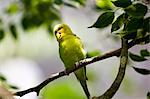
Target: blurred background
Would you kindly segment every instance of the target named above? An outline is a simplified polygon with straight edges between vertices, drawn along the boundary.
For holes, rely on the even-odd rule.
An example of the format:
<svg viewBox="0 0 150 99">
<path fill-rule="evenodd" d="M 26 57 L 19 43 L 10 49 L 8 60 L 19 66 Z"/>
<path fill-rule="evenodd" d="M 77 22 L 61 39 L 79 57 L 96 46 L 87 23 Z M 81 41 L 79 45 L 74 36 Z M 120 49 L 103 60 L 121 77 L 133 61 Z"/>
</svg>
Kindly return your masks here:
<svg viewBox="0 0 150 99">
<path fill-rule="evenodd" d="M 90 29 L 86 27 L 91 26 L 102 12 L 109 10 L 114 10 L 114 7 L 110 0 L 0 0 L 0 74 L 4 76 L 9 84 L 16 86 L 20 89 L 17 90 L 23 90 L 37 85 L 49 77 L 53 74 L 64 70 L 64 66 L 59 57 L 58 44 L 53 34 L 53 28 L 56 24 L 61 23 L 66 23 L 72 28 L 73 32 L 77 34 L 81 39 L 87 52 L 93 52 L 94 55 L 100 55 L 105 53 L 116 49 L 120 47 L 120 38 L 110 33 L 110 27 L 102 29 Z M 104 93 L 110 86 L 115 78 L 118 71 L 119 63 L 119 58 L 115 57 L 111 57 L 113 58 L 106 59 L 87 66 L 88 85 L 92 96 L 98 96 Z M 22 97 L 14 97 L 17 99 L 86 99 L 83 91 L 79 83 L 73 74 L 60 78 L 52 82 L 42 89 L 40 93 L 40 97 L 37 97 L 35 93 L 29 93 Z M 138 63 L 130 61 L 128 65 L 125 78 L 120 88 L 117 93 L 112 99 L 146 99 L 146 94 L 150 89 L 150 76 L 144 76 L 137 73 L 130 67 L 134 65 L 138 67 L 143 66 L 148 69 L 150 69 L 150 59 L 145 62 Z M 139 53 L 141 48 L 146 48 L 150 50 L 149 44 L 142 46 L 137 45 L 129 50 L 135 53 Z M 121 13 L 121 10 L 116 13 Z"/>
</svg>

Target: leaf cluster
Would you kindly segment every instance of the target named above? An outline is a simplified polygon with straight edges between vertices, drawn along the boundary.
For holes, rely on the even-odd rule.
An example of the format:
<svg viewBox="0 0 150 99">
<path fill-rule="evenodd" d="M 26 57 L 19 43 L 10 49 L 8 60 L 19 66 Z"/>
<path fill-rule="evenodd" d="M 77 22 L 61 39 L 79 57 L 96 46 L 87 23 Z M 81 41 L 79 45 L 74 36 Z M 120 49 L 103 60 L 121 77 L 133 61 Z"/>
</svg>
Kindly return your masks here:
<svg viewBox="0 0 150 99">
<path fill-rule="evenodd" d="M 150 42 L 150 17 L 145 15 L 148 13 L 148 7 L 142 3 L 136 2 L 129 0 L 114 0 L 116 1 L 112 1 L 112 2 L 116 8 L 122 10 L 123 13 L 119 14 L 121 15 L 116 15 L 116 11 L 106 11 L 100 15 L 94 24 L 88 27 L 89 28 L 104 28 L 111 25 L 111 33 L 113 33 L 120 36 L 121 38 L 125 38 L 125 39 L 134 41 L 137 39 L 141 38 L 145 38 L 145 41 L 140 43 L 145 44 L 146 44 Z M 143 49 L 140 51 L 140 55 L 137 55 L 130 52 L 129 55 L 129 56 L 133 61 L 140 62 L 146 61 L 148 59 L 145 57 L 150 57 L 150 53 L 147 49 Z M 150 70 L 139 68 L 133 67 L 135 71 L 141 74 L 147 75 L 150 74 Z"/>
<path fill-rule="evenodd" d="M 141 38 L 145 36 L 150 32 L 150 27 L 149 29 L 150 23 L 150 17 L 145 18 L 144 16 L 146 15 L 148 9 L 147 6 L 141 3 L 135 3 L 130 1 L 132 0 L 117 0 L 112 2 L 116 7 L 117 8 L 123 10 L 123 13 L 118 16 L 115 16 L 115 12 L 113 11 L 111 11 L 105 12 L 101 14 L 93 25 L 89 26 L 89 28 L 103 28 L 109 26 L 111 23 L 111 32 L 114 33 L 119 34 L 120 36 L 125 38 L 129 40 L 134 39 Z"/>
<path fill-rule="evenodd" d="M 137 55 L 130 52 L 129 55 L 129 56 L 133 61 L 138 62 L 143 62 L 147 60 L 149 60 L 145 57 L 150 57 L 150 53 L 147 49 L 143 49 L 140 51 L 140 55 Z M 150 74 L 150 70 L 141 68 L 133 67 L 134 70 L 139 73 L 145 75 L 149 75 Z"/>
<path fill-rule="evenodd" d="M 77 8 L 78 6 L 76 5 L 84 6 L 86 2 L 86 0 L 68 0 L 70 1 L 62 0 L 19 0 L 17 1 L 13 1 L 10 5 L 6 7 L 5 11 L 4 11 L 6 15 L 10 16 L 9 17 L 21 15 L 21 18 L 19 20 L 20 23 L 18 24 L 21 24 L 23 30 L 29 30 L 35 28 L 40 28 L 38 27 L 43 26 L 52 36 L 53 34 L 53 25 L 61 21 L 61 16 L 60 11 L 61 7 L 65 5 L 66 6 Z M 15 22 L 11 22 L 14 20 L 12 20 L 8 25 L 8 28 L 14 39 L 17 40 L 19 34 L 17 30 L 18 27 L 16 23 Z M 0 40 L 2 40 L 3 39 L 5 35 L 5 31 L 3 27 L 4 23 L 0 17 Z"/>
</svg>

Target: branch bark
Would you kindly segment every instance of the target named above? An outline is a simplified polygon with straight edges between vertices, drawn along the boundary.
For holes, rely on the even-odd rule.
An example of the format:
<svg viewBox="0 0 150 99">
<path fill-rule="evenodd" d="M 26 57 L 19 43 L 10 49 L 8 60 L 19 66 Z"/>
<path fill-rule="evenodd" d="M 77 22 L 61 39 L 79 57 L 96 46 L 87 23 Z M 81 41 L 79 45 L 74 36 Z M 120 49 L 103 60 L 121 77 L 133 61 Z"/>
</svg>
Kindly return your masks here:
<svg viewBox="0 0 150 99">
<path fill-rule="evenodd" d="M 116 78 L 110 87 L 105 93 L 98 97 L 93 97 L 93 99 L 111 99 L 115 94 L 118 90 L 122 82 L 125 75 L 125 72 L 128 59 L 128 40 L 127 40 L 123 38 L 122 39 L 122 47 L 121 51 L 120 64 L 118 73 Z"/>
<path fill-rule="evenodd" d="M 90 58 L 85 59 L 80 61 L 75 64 L 74 68 L 73 68 L 69 70 L 65 70 L 58 73 L 54 74 L 49 78 L 44 81 L 40 84 L 34 87 L 27 89 L 28 90 L 19 91 L 15 93 L 14 94 L 14 95 L 22 97 L 20 96 L 22 96 L 31 92 L 36 92 L 38 96 L 40 91 L 43 87 L 44 87 L 49 83 L 57 79 L 57 78 L 61 78 L 60 77 L 68 75 L 73 72 L 80 68 L 92 63 L 108 58 L 115 56 L 120 56 L 121 50 L 123 48 L 119 48 L 119 49 L 109 52 L 101 56 L 98 56 Z M 138 39 L 136 40 L 131 41 L 128 45 L 128 46 L 127 50 L 128 49 L 135 45 L 145 41 L 145 38 L 146 40 L 148 36 L 149 37 L 148 35 L 147 37 Z M 122 67 L 121 65 L 121 67 L 120 70 Z"/>
</svg>

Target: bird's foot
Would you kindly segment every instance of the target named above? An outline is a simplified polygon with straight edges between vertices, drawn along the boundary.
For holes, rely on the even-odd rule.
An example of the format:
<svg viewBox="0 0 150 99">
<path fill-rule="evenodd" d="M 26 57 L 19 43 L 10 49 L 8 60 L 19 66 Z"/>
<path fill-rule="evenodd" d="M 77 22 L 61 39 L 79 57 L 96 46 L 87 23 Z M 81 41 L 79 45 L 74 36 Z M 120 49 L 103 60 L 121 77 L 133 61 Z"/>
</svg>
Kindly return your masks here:
<svg viewBox="0 0 150 99">
<path fill-rule="evenodd" d="M 68 75 L 69 77 L 69 69 L 67 67 L 65 70 L 65 75 Z"/>
</svg>

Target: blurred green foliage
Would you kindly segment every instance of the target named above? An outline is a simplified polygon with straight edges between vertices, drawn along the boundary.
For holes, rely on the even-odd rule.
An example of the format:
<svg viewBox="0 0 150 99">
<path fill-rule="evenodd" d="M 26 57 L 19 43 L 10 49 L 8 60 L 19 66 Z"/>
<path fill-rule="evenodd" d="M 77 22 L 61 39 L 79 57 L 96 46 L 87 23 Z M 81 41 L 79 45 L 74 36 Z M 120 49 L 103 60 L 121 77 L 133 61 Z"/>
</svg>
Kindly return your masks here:
<svg viewBox="0 0 150 99">
<path fill-rule="evenodd" d="M 67 79 L 61 78 L 57 80 L 56 81 L 49 84 L 45 87 L 43 89 L 40 93 L 40 95 L 42 98 L 43 99 L 86 99 L 86 95 L 85 97 L 84 92 L 78 81 L 75 77 L 76 76 L 73 76 L 71 75 L 72 78 L 67 77 Z M 97 79 L 94 71 L 92 70 L 87 69 L 87 75 L 89 84 L 91 82 L 93 82 L 97 80 Z"/>
<path fill-rule="evenodd" d="M 128 95 L 135 93 L 133 91 L 133 90 L 135 86 L 134 85 L 134 81 L 129 77 L 125 77 L 127 78 L 124 78 L 122 86 L 122 90 Z"/>
<path fill-rule="evenodd" d="M 53 6 L 53 2 L 50 0 L 39 0 L 41 1 L 34 0 L 30 0 L 30 3 L 29 0 L 22 0 L 22 2 L 24 5 L 24 11 L 23 16 L 21 21 L 22 25 L 25 30 L 35 27 L 40 27 L 38 26 L 45 25 L 48 31 L 49 29 L 52 34 L 52 28 L 50 29 L 48 28 L 53 26 L 50 25 L 56 21 L 60 21 L 60 19 L 59 10 L 58 10 Z"/>
<path fill-rule="evenodd" d="M 82 95 L 82 89 L 80 90 L 78 90 L 78 84 L 77 80 L 76 82 L 72 82 L 72 80 L 68 79 L 70 80 L 61 80 L 61 82 L 58 82 L 52 83 L 47 86 L 42 90 L 41 95 L 42 99 L 84 99 L 87 97 L 85 97 L 83 93 Z M 76 83 L 77 85 L 75 85 Z M 75 86 L 72 86 L 73 85 Z"/>
<path fill-rule="evenodd" d="M 18 12 L 19 10 L 19 5 L 16 3 L 12 3 L 11 5 L 6 8 L 6 13 L 10 14 L 14 14 Z"/>
<path fill-rule="evenodd" d="M 16 26 L 14 24 L 10 24 L 9 28 L 12 35 L 14 39 L 17 39 L 18 38 L 17 29 L 16 31 Z"/>
<path fill-rule="evenodd" d="M 87 52 L 86 57 L 89 58 L 96 56 L 101 55 L 101 52 L 99 50 L 95 49 L 95 50 Z"/>
<path fill-rule="evenodd" d="M 2 29 L 0 29 L 0 41 L 4 38 L 5 34 L 4 35 L 4 30 Z"/>
<path fill-rule="evenodd" d="M 2 24 L 3 26 L 2 21 L 2 19 L 0 17 L 0 42 L 4 37 L 5 35 L 4 30 Z"/>
<path fill-rule="evenodd" d="M 21 19 L 19 18 L 14 20 L 19 20 L 22 27 L 25 31 L 28 30 L 35 28 L 39 28 L 41 26 L 45 28 L 52 36 L 53 34 L 53 26 L 57 23 L 61 22 L 61 17 L 60 10 L 62 6 L 67 6 L 76 8 L 80 6 L 84 6 L 86 2 L 86 0 L 67 0 L 69 1 L 63 0 L 20 0 L 16 1 L 11 1 L 13 2 L 8 5 L 10 6 L 7 6 L 4 12 L 10 17 L 14 15 L 21 15 Z M 13 38 L 17 40 L 19 32 L 18 34 L 17 28 L 18 28 L 15 23 L 11 21 L 9 24 L 8 28 L 10 29 L 10 33 L 11 33 Z M 4 38 L 5 32 L 1 25 L 2 25 L 5 23 L 0 21 L 0 40 L 2 40 Z M 2 20 L 1 18 L 0 20 Z"/>
<path fill-rule="evenodd" d="M 147 99 L 150 99 L 150 92 L 148 92 L 147 95 Z"/>
<path fill-rule="evenodd" d="M 5 75 L 0 74 L 0 81 L 6 81 L 7 79 L 3 76 Z"/>
<path fill-rule="evenodd" d="M 113 5 L 111 1 L 112 0 L 96 0 L 96 8 L 102 10 L 112 10 L 114 6 Z"/>
</svg>

